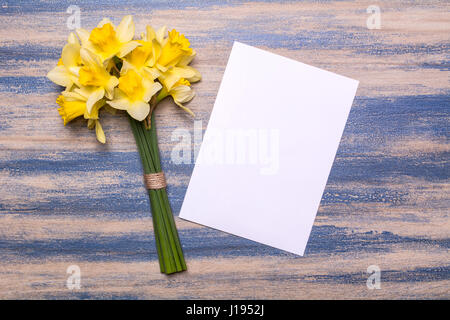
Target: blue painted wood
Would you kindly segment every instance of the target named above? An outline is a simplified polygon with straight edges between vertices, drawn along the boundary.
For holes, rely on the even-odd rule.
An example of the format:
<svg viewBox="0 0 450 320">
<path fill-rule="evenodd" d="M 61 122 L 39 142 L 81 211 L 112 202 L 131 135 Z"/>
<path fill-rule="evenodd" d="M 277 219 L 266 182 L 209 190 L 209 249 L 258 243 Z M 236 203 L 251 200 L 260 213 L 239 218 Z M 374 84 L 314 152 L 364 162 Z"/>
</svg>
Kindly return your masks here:
<svg viewBox="0 0 450 320">
<path fill-rule="evenodd" d="M 157 27 L 164 24 L 185 33 L 198 53 L 193 65 L 203 73 L 203 80 L 193 86 L 198 95 L 189 105 L 205 130 L 233 40 L 237 40 L 360 80 L 360 86 L 326 188 L 305 256 L 299 257 L 243 239 L 177 219 L 189 271 L 172 277 L 159 274 L 148 199 L 142 183 L 142 168 L 126 117 L 101 115 L 108 143 L 100 146 L 82 119 L 63 127 L 54 102 L 60 89 L 44 77 L 55 64 L 69 32 L 66 25 L 68 3 L 61 1 L 2 1 L 0 12 L 0 298 L 136 299 L 153 298 L 449 298 L 449 178 L 450 132 L 449 82 L 450 54 L 448 12 L 450 7 L 447 1 L 407 2 L 380 1 L 382 30 L 369 30 L 366 26 L 366 5 L 357 1 L 290 2 L 274 1 L 126 1 L 78 1 L 83 27 L 92 28 L 104 15 L 118 22 L 124 14 L 133 14 L 139 33 L 148 22 Z M 156 111 L 163 166 L 169 181 L 169 196 L 176 215 L 179 211 L 194 164 L 178 165 L 171 162 L 172 134 L 177 127 L 193 131 L 193 121 L 167 100 Z M 82 273 L 81 290 L 70 291 L 65 285 L 68 265 L 79 265 Z M 367 269 L 372 264 L 381 268 L 381 290 L 370 290 L 366 287 Z"/>
</svg>

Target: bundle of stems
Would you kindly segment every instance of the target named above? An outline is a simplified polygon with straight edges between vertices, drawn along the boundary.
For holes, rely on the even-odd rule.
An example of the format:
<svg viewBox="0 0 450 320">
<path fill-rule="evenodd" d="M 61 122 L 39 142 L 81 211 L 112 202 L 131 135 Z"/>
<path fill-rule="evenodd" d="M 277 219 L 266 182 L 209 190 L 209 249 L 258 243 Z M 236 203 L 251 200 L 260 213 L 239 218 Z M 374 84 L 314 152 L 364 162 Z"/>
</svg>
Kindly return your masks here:
<svg viewBox="0 0 450 320">
<path fill-rule="evenodd" d="M 177 230 L 170 205 L 168 199 L 166 188 L 159 189 L 150 189 L 148 192 L 150 199 L 153 224 L 157 250 L 161 272 L 167 274 L 183 271 L 187 269 L 182 250 Z M 145 121 L 138 121 L 129 116 L 131 126 L 138 148 L 145 174 L 156 173 L 161 172 L 161 167 L 154 116 L 150 116 L 150 126 Z"/>
</svg>

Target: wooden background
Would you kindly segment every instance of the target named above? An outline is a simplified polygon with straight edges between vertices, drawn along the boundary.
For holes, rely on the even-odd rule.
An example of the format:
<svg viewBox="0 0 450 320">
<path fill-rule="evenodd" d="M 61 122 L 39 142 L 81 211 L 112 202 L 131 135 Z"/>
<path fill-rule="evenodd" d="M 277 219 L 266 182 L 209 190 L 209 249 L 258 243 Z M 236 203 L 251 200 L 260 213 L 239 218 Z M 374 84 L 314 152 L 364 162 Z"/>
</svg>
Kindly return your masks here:
<svg viewBox="0 0 450 320">
<path fill-rule="evenodd" d="M 194 0 L 190 1 L 96 1 L 90 0 L 72 1 L 81 8 L 81 25 L 90 29 L 103 17 L 111 17 L 117 24 L 124 14 L 134 14 L 138 34 L 148 22 L 156 27 L 165 25 L 185 33 L 199 54 L 194 63 L 203 75 L 203 81 L 194 86 L 198 96 L 189 104 L 205 129 L 232 44 L 236 40 L 360 80 L 360 84 L 307 248 L 306 257 L 300 257 L 177 219 L 189 271 L 168 277 L 159 273 L 148 200 L 142 181 L 142 168 L 126 117 L 105 115 L 103 122 L 108 142 L 103 146 L 96 142 L 94 132 L 86 130 L 84 120 L 78 120 L 63 128 L 55 100 L 60 89 L 44 77 L 56 63 L 70 30 L 66 26 L 68 2 L 62 1 L 4 1 L 0 3 L 0 298 L 76 299 L 209 298 L 308 298 L 366 298 L 371 299 L 450 298 L 449 233 L 450 149 L 449 136 L 450 6 L 448 1 L 328 1 L 312 2 Z M 174 211 L 178 215 L 193 166 L 171 164 L 170 153 L 177 141 L 171 141 L 171 134 L 177 128 L 193 129 L 193 121 L 167 100 L 156 112 L 164 168 L 168 177 L 170 198 Z M 366 28 L 367 7 L 373 3 L 381 7 L 381 31 Z M 81 290 L 66 289 L 66 268 L 77 264 L 81 269 Z M 375 264 L 381 268 L 381 290 L 370 290 L 366 287 L 367 267 Z"/>
</svg>

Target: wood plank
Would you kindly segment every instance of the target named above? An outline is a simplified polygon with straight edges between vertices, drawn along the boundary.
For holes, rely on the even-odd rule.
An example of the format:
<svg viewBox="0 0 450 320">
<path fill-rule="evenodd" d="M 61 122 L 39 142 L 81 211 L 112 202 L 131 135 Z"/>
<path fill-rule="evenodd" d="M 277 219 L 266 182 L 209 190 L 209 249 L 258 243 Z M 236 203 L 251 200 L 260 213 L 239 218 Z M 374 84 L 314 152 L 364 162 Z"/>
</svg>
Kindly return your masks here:
<svg viewBox="0 0 450 320">
<path fill-rule="evenodd" d="M 159 273 L 148 199 L 142 183 L 142 168 L 126 118 L 104 114 L 101 119 L 109 143 L 101 146 L 80 118 L 64 128 L 56 110 L 55 100 L 60 89 L 45 78 L 46 73 L 54 66 L 69 32 L 66 25 L 68 3 L 61 1 L 38 1 L 8 2 L 0 8 L 0 298 L 50 298 L 138 298 L 356 298 L 373 299 L 450 298 L 449 244 L 450 224 L 448 215 L 450 204 L 449 138 L 450 4 L 446 1 L 419 3 L 404 1 L 380 1 L 382 29 L 369 31 L 366 26 L 368 2 L 348 1 L 311 2 L 255 1 L 199 1 L 179 2 L 131 0 L 126 2 L 85 0 L 80 2 L 82 27 L 91 28 L 104 16 L 118 23 L 124 14 L 133 14 L 139 34 L 148 22 L 157 27 L 165 24 L 186 34 L 199 54 L 193 64 L 203 74 L 203 80 L 193 86 L 198 95 L 189 105 L 205 129 L 232 44 L 236 40 L 360 80 L 360 85 L 322 201 L 305 257 L 299 257 L 246 240 L 177 219 L 189 271 L 169 278 Z M 193 133 L 193 120 L 166 100 L 155 112 L 163 164 L 169 180 L 169 195 L 174 212 L 178 214 L 193 166 L 172 164 L 170 155 L 177 141 L 171 138 L 176 128 L 185 128 Z M 80 265 L 82 289 L 71 291 L 65 287 L 67 266 Z M 377 264 L 381 270 L 381 290 L 367 290 L 367 268 Z"/>
</svg>

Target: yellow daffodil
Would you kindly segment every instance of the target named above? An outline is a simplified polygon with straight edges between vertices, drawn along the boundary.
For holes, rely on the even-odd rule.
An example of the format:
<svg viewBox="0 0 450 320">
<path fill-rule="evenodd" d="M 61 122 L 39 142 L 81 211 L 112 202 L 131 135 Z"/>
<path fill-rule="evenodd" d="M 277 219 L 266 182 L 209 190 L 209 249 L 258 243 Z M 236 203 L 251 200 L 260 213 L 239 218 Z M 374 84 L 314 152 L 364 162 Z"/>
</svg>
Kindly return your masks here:
<svg viewBox="0 0 450 320">
<path fill-rule="evenodd" d="M 161 53 L 162 47 L 165 42 L 166 27 L 164 26 L 155 32 L 151 26 L 147 25 L 146 28 L 146 33 L 143 33 L 141 37 L 143 42 L 151 45 L 152 54 L 150 58 L 147 62 L 149 67 L 155 67 L 157 59 L 160 57 Z M 165 72 L 165 68 L 164 69 Z"/>
<path fill-rule="evenodd" d="M 157 49 L 154 50 L 155 54 L 154 61 L 156 69 L 160 71 L 158 79 L 169 92 L 175 84 L 182 79 L 186 79 L 190 82 L 196 82 L 201 80 L 201 75 L 196 69 L 187 65 L 195 58 L 196 53 L 190 46 L 189 40 L 182 34 L 175 30 L 170 31 L 167 38 L 164 39 L 165 29 L 160 29 L 156 33 L 149 27 L 147 27 L 147 37 L 157 40 L 152 42 Z"/>
<path fill-rule="evenodd" d="M 135 69 L 140 70 L 139 65 L 145 65 L 145 70 L 149 70 L 158 80 L 162 85 L 162 89 L 158 95 L 158 102 L 170 94 L 177 105 L 190 114 L 194 115 L 192 111 L 183 105 L 194 97 L 194 93 L 190 87 L 190 83 L 201 80 L 201 74 L 195 69 L 187 65 L 195 58 L 196 52 L 190 46 L 189 41 L 181 34 L 175 30 L 170 31 L 166 38 L 166 28 L 164 27 L 155 32 L 150 26 L 146 26 L 146 34 L 142 36 L 142 47 L 137 48 L 126 57 L 124 59 L 124 64 L 128 69 L 130 65 Z M 138 52 L 133 56 L 135 51 Z"/>
<path fill-rule="evenodd" d="M 140 45 L 137 41 L 132 40 L 134 36 L 135 28 L 132 16 L 128 15 L 127 14 L 116 28 L 112 22 L 108 19 L 103 19 L 98 26 L 91 31 L 91 33 L 84 29 L 77 29 L 77 33 L 81 40 L 82 46 L 89 50 L 100 57 L 102 63 L 115 56 L 122 58 L 124 56 Z"/>
<path fill-rule="evenodd" d="M 176 104 L 185 111 L 194 116 L 194 113 L 188 108 L 183 105 L 183 103 L 187 103 L 194 98 L 195 94 L 190 86 L 190 82 L 185 79 L 181 79 L 172 86 L 169 91 L 164 85 L 162 89 L 159 93 L 157 98 L 158 102 L 170 95 L 173 99 Z"/>
<path fill-rule="evenodd" d="M 125 110 L 135 119 L 141 121 L 145 119 L 149 113 L 150 107 L 148 103 L 152 96 L 161 89 L 161 84 L 153 81 L 140 75 L 134 70 L 130 69 L 119 78 L 119 84 L 114 93 L 114 99 L 107 103 L 114 108 L 121 110 Z"/>
<path fill-rule="evenodd" d="M 79 79 L 80 87 L 85 87 L 84 93 L 89 93 L 87 101 L 87 109 L 90 113 L 94 104 L 105 96 L 105 97 L 112 100 L 114 93 L 114 88 L 119 84 L 119 80 L 114 76 L 111 75 L 104 67 L 99 58 L 88 50 L 81 48 L 81 58 L 84 65 L 79 71 Z"/>
<path fill-rule="evenodd" d="M 172 67 L 165 72 L 163 72 L 159 75 L 158 79 L 163 85 L 165 87 L 170 91 L 174 85 L 178 84 L 181 79 L 185 79 L 190 82 L 195 82 L 200 81 L 201 77 L 198 71 L 191 67 L 187 66 L 175 66 L 177 67 Z"/>
<path fill-rule="evenodd" d="M 123 62 L 122 66 L 121 73 L 125 73 L 129 70 L 132 69 L 138 73 L 142 76 L 148 78 L 152 80 L 156 79 L 160 74 L 157 68 L 151 66 L 154 64 L 154 44 L 150 41 L 142 40 L 138 40 L 140 46 L 136 48 L 123 58 Z"/>
<path fill-rule="evenodd" d="M 74 33 L 71 33 L 68 38 L 68 42 L 63 48 L 62 52 L 62 56 L 58 63 L 58 65 L 49 72 L 48 71 L 47 77 L 53 82 L 59 85 L 66 87 L 66 89 L 70 89 L 73 84 L 77 82 L 78 75 L 81 63 L 80 52 L 80 45 L 78 40 Z"/>
<path fill-rule="evenodd" d="M 177 63 L 181 61 L 182 58 L 186 57 L 190 57 L 194 55 L 194 50 L 190 47 L 190 43 L 188 39 L 183 35 L 174 29 L 169 32 L 168 37 L 161 42 L 162 46 L 161 51 L 156 63 L 160 67 L 164 69 L 173 66 L 177 65 Z"/>
<path fill-rule="evenodd" d="M 161 73 L 155 65 L 157 59 L 161 53 L 161 44 L 164 40 L 164 35 L 166 31 L 165 27 L 160 28 L 156 33 L 149 25 L 145 28 L 147 32 L 142 34 L 141 39 L 137 41 L 140 45 L 123 58 L 123 63 L 121 71 L 123 73 L 130 69 L 133 69 L 145 77 L 151 78 L 153 80 L 157 78 Z"/>
<path fill-rule="evenodd" d="M 173 85 L 183 78 L 191 82 L 195 82 L 201 79 L 200 73 L 195 69 L 188 65 L 195 56 L 195 51 L 191 48 L 188 40 L 181 34 L 175 30 L 169 31 L 169 36 L 165 39 L 166 28 L 162 27 L 156 33 L 150 26 L 146 26 L 146 34 L 142 35 L 142 40 L 138 40 L 141 46 L 136 48 L 126 56 L 123 60 L 122 72 L 133 69 L 142 75 L 156 79 L 156 78 L 170 91 Z"/>
<path fill-rule="evenodd" d="M 99 110 L 106 104 L 104 99 L 97 101 L 90 112 L 88 112 L 87 107 L 87 98 L 81 94 L 75 91 L 63 91 L 56 101 L 59 106 L 58 111 L 64 121 L 64 125 L 76 118 L 82 116 L 88 120 L 88 128 L 93 129 L 95 125 L 97 139 L 99 142 L 103 143 L 107 142 L 101 125 L 99 121 Z"/>
<path fill-rule="evenodd" d="M 59 106 L 58 111 L 62 118 L 64 122 L 64 125 L 76 118 L 81 116 L 84 115 L 86 107 L 86 103 L 82 101 L 77 100 L 73 101 L 67 100 L 66 99 L 63 95 L 58 96 L 58 97 L 56 101 Z"/>
</svg>

